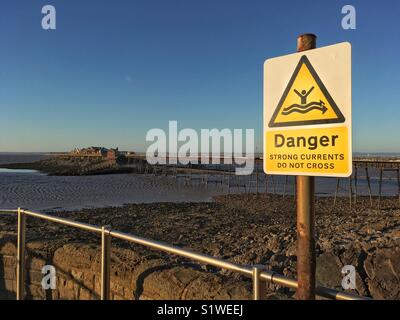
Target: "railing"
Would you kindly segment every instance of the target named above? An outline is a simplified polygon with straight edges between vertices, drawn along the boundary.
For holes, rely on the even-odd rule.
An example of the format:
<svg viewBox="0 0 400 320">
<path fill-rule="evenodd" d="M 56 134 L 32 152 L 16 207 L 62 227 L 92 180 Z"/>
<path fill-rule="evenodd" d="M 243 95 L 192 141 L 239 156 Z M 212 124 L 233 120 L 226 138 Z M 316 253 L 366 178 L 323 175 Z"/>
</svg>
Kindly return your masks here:
<svg viewBox="0 0 400 320">
<path fill-rule="evenodd" d="M 254 300 L 262 299 L 264 292 L 264 287 L 260 284 L 264 281 L 290 288 L 296 289 L 298 285 L 297 281 L 271 271 L 265 270 L 264 266 L 258 265 L 251 266 L 245 265 L 241 265 L 203 254 L 184 249 L 164 243 L 129 234 L 113 230 L 107 226 L 100 227 L 67 219 L 30 211 L 19 208 L 16 210 L 0 210 L 0 213 L 18 214 L 17 259 L 17 279 L 16 294 L 17 300 L 24 300 L 25 274 L 25 258 L 26 236 L 26 217 L 28 216 L 96 233 L 101 235 L 101 300 L 110 300 L 110 270 L 111 238 L 115 238 L 135 243 L 156 250 L 162 251 L 182 257 L 188 258 L 196 261 L 205 264 L 239 273 L 252 278 L 253 284 L 253 294 Z M 326 298 L 341 300 L 369 300 L 369 298 L 339 291 L 321 286 L 316 286 L 316 295 Z"/>
</svg>

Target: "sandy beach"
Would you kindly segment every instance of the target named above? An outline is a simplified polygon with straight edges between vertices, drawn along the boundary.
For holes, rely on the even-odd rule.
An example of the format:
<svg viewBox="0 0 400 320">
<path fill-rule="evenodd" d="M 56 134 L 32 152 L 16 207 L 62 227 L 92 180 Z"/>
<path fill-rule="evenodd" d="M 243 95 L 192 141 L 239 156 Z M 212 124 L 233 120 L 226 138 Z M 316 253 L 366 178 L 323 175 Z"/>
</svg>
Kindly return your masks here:
<svg viewBox="0 0 400 320">
<path fill-rule="evenodd" d="M 134 203 L 179 202 L 211 202 L 213 197 L 228 194 L 256 193 L 256 188 L 261 193 L 294 194 L 294 177 L 270 176 L 266 178 L 265 174 L 258 174 L 258 186 L 256 183 L 257 175 L 228 177 L 217 173 L 211 175 L 197 174 L 192 176 L 188 174 L 182 174 L 178 176 L 169 176 L 149 174 L 115 174 L 84 176 L 53 176 L 31 170 L 17 169 L 0 169 L 0 208 L 7 209 L 13 209 L 21 207 L 33 210 L 74 210 L 88 208 L 97 208 L 115 206 L 121 206 Z M 335 178 L 316 178 L 316 195 L 321 196 L 334 196 L 337 182 Z M 393 176 L 385 175 L 382 191 L 383 196 L 395 196 L 398 191 L 397 181 Z M 357 186 L 357 195 L 368 195 L 367 181 L 360 175 Z M 348 197 L 349 189 L 349 183 L 346 179 L 342 179 L 338 192 L 340 197 Z M 371 178 L 372 195 L 377 195 L 379 188 L 376 172 Z"/>
</svg>

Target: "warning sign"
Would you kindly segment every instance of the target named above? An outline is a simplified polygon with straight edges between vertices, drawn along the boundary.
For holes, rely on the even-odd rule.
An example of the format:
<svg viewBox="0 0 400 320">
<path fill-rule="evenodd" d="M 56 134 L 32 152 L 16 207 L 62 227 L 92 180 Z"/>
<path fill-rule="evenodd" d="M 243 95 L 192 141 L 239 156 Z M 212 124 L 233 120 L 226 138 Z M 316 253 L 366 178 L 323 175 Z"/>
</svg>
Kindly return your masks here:
<svg viewBox="0 0 400 320">
<path fill-rule="evenodd" d="M 300 60 L 278 105 L 269 124 L 270 127 L 276 127 L 301 125 L 327 123 L 341 123 L 345 121 L 344 117 L 305 54 L 300 59 Z"/>
<path fill-rule="evenodd" d="M 351 48 L 349 43 L 339 44 L 267 60 L 264 65 L 264 168 L 267 174 L 330 176 L 350 176 L 352 169 L 351 136 Z"/>
</svg>

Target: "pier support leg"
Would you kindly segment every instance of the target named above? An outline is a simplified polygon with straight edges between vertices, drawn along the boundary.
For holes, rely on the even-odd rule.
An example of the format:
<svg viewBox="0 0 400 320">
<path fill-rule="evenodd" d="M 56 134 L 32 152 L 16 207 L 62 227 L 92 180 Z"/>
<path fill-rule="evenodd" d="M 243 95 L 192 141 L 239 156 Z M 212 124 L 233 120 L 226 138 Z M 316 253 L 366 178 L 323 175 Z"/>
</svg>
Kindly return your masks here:
<svg viewBox="0 0 400 320">
<path fill-rule="evenodd" d="M 398 194 L 399 206 L 400 204 L 400 167 L 398 167 L 397 170 L 397 174 L 398 190 Z"/>
<path fill-rule="evenodd" d="M 355 185 L 354 196 L 354 204 L 358 203 L 357 202 L 357 194 L 358 178 L 358 169 L 359 168 L 355 167 L 354 176 Z"/>
<path fill-rule="evenodd" d="M 288 176 L 285 176 L 285 179 L 283 191 L 283 198 L 285 198 L 287 185 L 288 181 Z"/>
<path fill-rule="evenodd" d="M 337 178 L 336 188 L 334 198 L 332 211 L 335 208 L 337 200 L 337 197 L 339 189 L 340 182 L 340 178 Z"/>
<path fill-rule="evenodd" d="M 259 183 L 258 178 L 258 171 L 256 166 L 256 192 L 257 196 L 259 192 L 258 183 Z"/>
<path fill-rule="evenodd" d="M 380 167 L 379 183 L 379 188 L 378 205 L 378 210 L 380 210 L 381 206 L 381 201 L 382 187 L 383 171 L 382 167 L 381 169 Z"/>
<path fill-rule="evenodd" d="M 372 194 L 370 180 L 368 167 L 366 166 L 365 168 L 367 181 L 369 193 L 370 203 L 371 209 L 373 205 L 372 197 Z"/>
<path fill-rule="evenodd" d="M 271 176 L 273 188 L 273 193 L 276 194 L 276 185 L 275 178 L 273 175 Z"/>
<path fill-rule="evenodd" d="M 351 176 L 348 178 L 349 182 L 349 201 L 350 211 L 352 208 L 352 199 L 353 195 L 352 182 L 352 178 Z"/>
</svg>

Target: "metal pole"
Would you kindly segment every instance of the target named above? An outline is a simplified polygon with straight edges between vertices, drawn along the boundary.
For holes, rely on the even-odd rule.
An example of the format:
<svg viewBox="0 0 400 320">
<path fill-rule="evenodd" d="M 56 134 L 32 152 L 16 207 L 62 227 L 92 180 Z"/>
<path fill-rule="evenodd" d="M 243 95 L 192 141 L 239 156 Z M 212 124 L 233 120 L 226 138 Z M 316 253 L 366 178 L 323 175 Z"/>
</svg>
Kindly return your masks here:
<svg viewBox="0 0 400 320">
<path fill-rule="evenodd" d="M 265 295 L 265 284 L 262 280 L 261 278 L 261 274 L 265 266 L 261 265 L 254 265 L 253 268 L 253 272 L 252 276 L 253 282 L 253 299 L 256 300 L 262 300 Z"/>
<path fill-rule="evenodd" d="M 258 169 L 256 165 L 256 193 L 258 196 L 259 190 L 258 184 L 259 182 L 258 179 L 259 181 L 258 176 Z"/>
<path fill-rule="evenodd" d="M 368 186 L 369 193 L 370 203 L 371 209 L 373 205 L 372 199 L 372 196 L 371 187 L 369 174 L 368 167 L 368 166 L 367 164 L 365 168 L 366 174 L 366 175 Z"/>
<path fill-rule="evenodd" d="M 349 201 L 350 211 L 352 208 L 352 199 L 353 195 L 352 184 L 352 178 L 351 176 L 348 178 L 349 182 Z"/>
<path fill-rule="evenodd" d="M 333 206 L 332 210 L 334 209 L 336 205 L 337 197 L 339 189 L 340 183 L 340 178 L 337 178 L 337 182 L 336 187 L 334 198 Z"/>
<path fill-rule="evenodd" d="M 314 236 L 315 226 L 314 192 L 315 188 L 315 181 L 314 177 L 302 176 L 298 176 L 297 179 L 297 273 L 298 281 L 297 300 L 315 300 L 315 273 L 316 265 L 315 242 Z"/>
<path fill-rule="evenodd" d="M 230 170 L 228 173 L 228 184 L 227 182 L 228 186 L 228 194 L 230 194 Z"/>
<path fill-rule="evenodd" d="M 297 263 L 297 270 L 298 286 L 296 296 L 298 300 L 315 300 L 315 274 L 316 264 L 315 241 L 314 235 L 315 223 L 314 201 L 315 181 L 315 177 L 303 176 L 297 176 Z M 304 51 L 316 48 L 316 36 L 312 34 L 305 34 L 298 37 L 297 48 L 298 52 Z"/>
<path fill-rule="evenodd" d="M 398 167 L 397 170 L 397 175 L 398 191 L 398 195 L 399 205 L 400 203 L 400 167 Z"/>
<path fill-rule="evenodd" d="M 273 194 L 276 194 L 276 184 L 274 175 L 271 175 L 272 182 L 273 186 Z"/>
<path fill-rule="evenodd" d="M 101 267 L 101 300 L 110 300 L 110 263 L 111 245 L 111 241 L 110 230 L 106 229 L 106 227 L 102 227 L 102 244 Z"/>
<path fill-rule="evenodd" d="M 358 170 L 357 166 L 355 166 L 354 175 L 355 182 L 354 203 L 355 205 L 357 202 L 357 193 L 358 177 L 358 173 L 357 168 Z"/>
<path fill-rule="evenodd" d="M 382 187 L 383 171 L 382 167 L 380 168 L 379 185 L 379 192 L 378 205 L 378 209 L 379 211 L 381 207 L 381 203 Z"/>
<path fill-rule="evenodd" d="M 287 185 L 288 181 L 288 177 L 286 174 L 285 179 L 283 191 L 283 198 L 285 198 Z"/>
<path fill-rule="evenodd" d="M 21 208 L 18 208 L 18 228 L 17 251 L 17 288 L 16 296 L 17 300 L 24 300 L 25 273 L 25 256 L 26 234 L 26 216 Z"/>
</svg>

